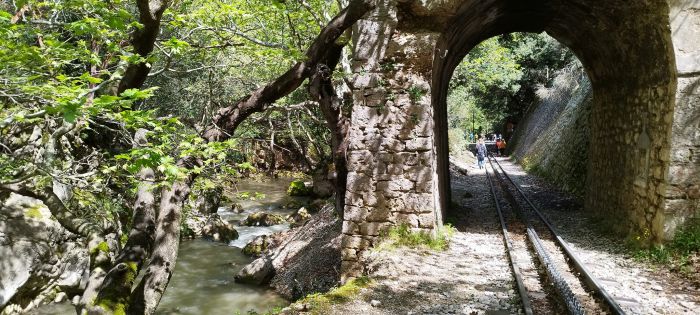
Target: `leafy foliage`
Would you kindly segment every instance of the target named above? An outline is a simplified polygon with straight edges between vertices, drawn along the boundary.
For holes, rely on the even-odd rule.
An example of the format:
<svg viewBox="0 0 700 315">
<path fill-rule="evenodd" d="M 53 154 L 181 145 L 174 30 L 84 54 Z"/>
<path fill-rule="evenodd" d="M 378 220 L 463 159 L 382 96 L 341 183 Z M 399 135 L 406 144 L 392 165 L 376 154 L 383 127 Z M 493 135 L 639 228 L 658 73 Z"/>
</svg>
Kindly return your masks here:
<svg viewBox="0 0 700 315">
<path fill-rule="evenodd" d="M 138 12 L 131 1 L 74 0 L 56 1 L 29 1 L 0 3 L 0 131 L 0 186 L 29 190 L 39 195 L 42 191 L 63 190 L 61 201 L 73 214 L 102 226 L 121 226 L 120 222 L 128 223 L 130 212 L 127 206 L 135 191 L 139 171 L 147 167 L 155 171 L 155 189 L 192 174 L 214 179 L 219 174 L 237 176 L 251 167 L 235 156 L 239 145 L 236 140 L 207 143 L 200 138 L 191 124 L 184 124 L 174 116 L 177 103 L 168 104 L 169 111 L 148 103 L 166 104 L 169 85 L 160 90 L 153 84 L 166 81 L 152 80 L 150 88 L 126 90 L 117 95 L 116 89 L 128 65 L 144 62 L 153 68 L 162 67 L 161 74 L 179 71 L 180 60 L 187 67 L 197 64 L 210 64 L 212 58 L 228 59 L 215 46 L 235 47 L 235 43 L 245 43 L 246 53 L 237 55 L 239 60 L 250 60 L 260 46 L 244 39 L 253 35 L 245 23 L 256 24 L 257 15 L 243 9 L 243 2 L 250 11 L 263 6 L 263 2 L 238 1 L 178 1 L 165 13 L 162 31 L 156 45 L 157 51 L 146 57 L 136 54 L 129 43 L 131 34 L 144 26 L 138 22 Z M 281 57 L 272 59 L 281 64 L 289 64 L 293 58 L 289 52 L 291 40 L 275 50 Z M 138 129 L 147 130 L 147 142 L 135 145 L 131 135 Z M 226 7 L 225 15 L 210 16 L 212 6 Z M 184 168 L 181 161 L 184 157 L 198 161 L 195 167 Z M 255 35 L 270 36 L 274 33 L 260 29 Z M 268 77 L 260 75 L 249 82 L 259 82 Z M 285 10 L 274 7 L 276 14 L 285 14 Z M 248 89 L 240 89 L 237 93 L 247 93 Z M 287 33 L 281 28 L 276 34 Z"/>
<path fill-rule="evenodd" d="M 448 94 L 448 113 L 450 140 L 453 150 L 464 146 L 467 140 L 474 141 L 469 135 L 474 132 L 478 135 L 501 130 L 505 119 L 518 120 L 527 109 L 536 99 L 536 87 L 551 84 L 555 72 L 565 67 L 575 59 L 572 53 L 551 37 L 540 34 L 513 33 L 488 39 L 474 48 L 454 71 Z"/>
<path fill-rule="evenodd" d="M 290 183 L 286 193 L 290 196 L 306 196 L 310 194 L 311 194 L 311 190 L 308 186 L 307 188 L 305 184 L 302 180 L 295 180 Z"/>
</svg>

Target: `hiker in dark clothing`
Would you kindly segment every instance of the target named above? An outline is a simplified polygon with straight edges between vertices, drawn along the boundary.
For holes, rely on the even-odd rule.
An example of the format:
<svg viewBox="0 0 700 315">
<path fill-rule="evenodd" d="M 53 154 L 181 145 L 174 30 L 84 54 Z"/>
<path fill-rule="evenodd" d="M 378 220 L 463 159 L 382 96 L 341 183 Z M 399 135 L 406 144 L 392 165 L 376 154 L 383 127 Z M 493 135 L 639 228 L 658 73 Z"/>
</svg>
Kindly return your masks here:
<svg viewBox="0 0 700 315">
<path fill-rule="evenodd" d="M 478 162 L 479 169 L 482 169 L 484 166 L 484 161 L 487 153 L 487 149 L 485 145 L 483 137 L 482 137 L 477 144 L 476 147 L 477 154 L 476 154 Z"/>
</svg>

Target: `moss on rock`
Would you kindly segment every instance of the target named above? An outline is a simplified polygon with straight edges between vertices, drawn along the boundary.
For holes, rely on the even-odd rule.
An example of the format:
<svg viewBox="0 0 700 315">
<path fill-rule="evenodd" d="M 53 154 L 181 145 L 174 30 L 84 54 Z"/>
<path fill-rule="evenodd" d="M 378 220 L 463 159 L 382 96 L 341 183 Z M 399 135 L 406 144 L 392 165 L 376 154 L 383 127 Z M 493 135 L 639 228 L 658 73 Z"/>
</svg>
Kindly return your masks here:
<svg viewBox="0 0 700 315">
<path fill-rule="evenodd" d="M 284 223 L 285 219 L 281 215 L 273 214 L 262 212 L 256 212 L 249 215 L 242 223 L 242 225 L 251 226 L 268 226 L 280 224 Z"/>
<path fill-rule="evenodd" d="M 295 180 L 290 183 L 290 184 L 287 190 L 287 194 L 290 196 L 307 196 L 311 195 L 312 191 L 312 188 L 306 186 L 304 182 L 300 180 Z"/>
<path fill-rule="evenodd" d="M 38 220 L 43 219 L 43 216 L 40 210 L 41 206 L 40 204 L 36 204 L 36 205 L 29 207 L 24 213 L 27 218 L 38 219 Z"/>
<path fill-rule="evenodd" d="M 270 240 L 268 235 L 262 235 L 255 238 L 250 242 L 242 249 L 242 253 L 249 256 L 259 257 L 270 245 Z"/>
</svg>

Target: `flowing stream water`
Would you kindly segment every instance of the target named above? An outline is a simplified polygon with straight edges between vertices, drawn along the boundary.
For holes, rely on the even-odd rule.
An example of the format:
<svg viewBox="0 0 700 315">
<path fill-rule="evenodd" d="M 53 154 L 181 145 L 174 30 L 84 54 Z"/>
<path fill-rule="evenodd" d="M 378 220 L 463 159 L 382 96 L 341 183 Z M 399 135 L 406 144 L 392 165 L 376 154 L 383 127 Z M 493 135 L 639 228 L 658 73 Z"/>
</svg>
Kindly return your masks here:
<svg viewBox="0 0 700 315">
<path fill-rule="evenodd" d="M 261 211 L 286 215 L 291 213 L 308 200 L 301 198 L 294 198 L 286 195 L 286 191 L 291 179 L 268 179 L 264 181 L 244 180 L 238 183 L 237 188 L 239 192 L 257 192 L 265 194 L 265 198 L 254 200 L 239 200 L 244 211 L 236 214 L 226 207 L 221 207 L 218 212 L 221 217 L 234 225 L 239 234 L 239 238 L 226 244 L 199 239 L 181 241 L 178 260 L 171 280 L 158 308 L 157 314 L 246 314 L 250 311 L 264 313 L 276 307 L 286 306 L 290 303 L 268 288 L 236 283 L 234 277 L 240 269 L 254 259 L 242 254 L 241 248 L 256 236 L 289 229 L 288 223 L 267 227 L 253 227 L 239 226 L 239 221 L 245 219 L 250 213 Z M 31 314 L 53 315 L 74 313 L 74 307 L 68 303 L 44 305 Z"/>
</svg>

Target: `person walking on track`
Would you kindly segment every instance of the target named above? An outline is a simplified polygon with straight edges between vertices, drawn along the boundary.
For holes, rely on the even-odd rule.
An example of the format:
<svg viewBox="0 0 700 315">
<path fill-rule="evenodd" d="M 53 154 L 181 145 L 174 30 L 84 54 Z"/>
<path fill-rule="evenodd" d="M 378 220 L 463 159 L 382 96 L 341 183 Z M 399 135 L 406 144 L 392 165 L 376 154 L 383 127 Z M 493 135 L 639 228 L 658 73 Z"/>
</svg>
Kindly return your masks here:
<svg viewBox="0 0 700 315">
<path fill-rule="evenodd" d="M 484 161 L 487 153 L 487 149 L 485 145 L 483 137 L 479 139 L 479 141 L 476 146 L 478 166 L 481 170 L 484 166 Z"/>
</svg>

